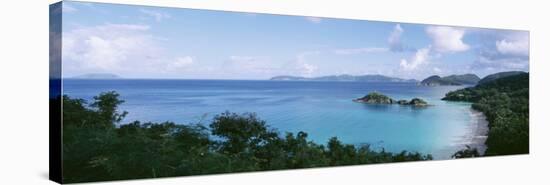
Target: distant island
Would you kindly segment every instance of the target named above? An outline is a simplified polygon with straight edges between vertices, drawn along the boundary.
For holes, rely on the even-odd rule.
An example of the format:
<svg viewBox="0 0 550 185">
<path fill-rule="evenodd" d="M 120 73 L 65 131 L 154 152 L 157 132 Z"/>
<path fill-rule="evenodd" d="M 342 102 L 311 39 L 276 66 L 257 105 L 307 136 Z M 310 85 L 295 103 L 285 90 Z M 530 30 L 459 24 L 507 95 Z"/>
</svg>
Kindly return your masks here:
<svg viewBox="0 0 550 185">
<path fill-rule="evenodd" d="M 352 101 L 356 102 L 372 104 L 394 104 L 405 105 L 418 106 L 422 107 L 424 106 L 428 106 L 427 102 L 419 98 L 414 98 L 409 101 L 405 100 L 399 100 L 397 101 L 383 94 L 375 92 L 372 92 L 361 98 L 355 99 Z"/>
<path fill-rule="evenodd" d="M 276 76 L 271 78 L 270 80 L 279 81 L 347 81 L 368 82 L 418 82 L 417 80 L 413 79 L 405 79 L 385 76 L 383 75 L 358 75 L 360 76 L 349 75 L 343 74 L 345 75 L 335 75 L 316 77 L 311 77 L 289 76 Z"/>
<path fill-rule="evenodd" d="M 473 74 L 452 75 L 441 77 L 437 75 L 433 75 L 421 81 L 419 84 L 425 86 L 450 86 L 471 85 L 475 85 L 484 84 L 504 77 L 513 76 L 521 74 L 526 74 L 526 72 L 520 71 L 509 71 L 507 72 L 501 72 L 489 75 L 481 79 L 477 75 Z"/>
<path fill-rule="evenodd" d="M 90 74 L 85 74 L 71 77 L 69 78 L 78 79 L 120 79 L 121 77 L 115 74 L 107 73 L 88 73 Z"/>
<path fill-rule="evenodd" d="M 425 79 L 420 82 L 420 85 L 429 86 L 454 85 L 458 85 L 456 86 L 463 85 L 473 85 L 477 84 L 480 80 L 480 79 L 477 75 L 473 74 L 464 74 L 462 75 L 453 75 L 442 77 L 435 75 L 429 77 Z"/>
</svg>

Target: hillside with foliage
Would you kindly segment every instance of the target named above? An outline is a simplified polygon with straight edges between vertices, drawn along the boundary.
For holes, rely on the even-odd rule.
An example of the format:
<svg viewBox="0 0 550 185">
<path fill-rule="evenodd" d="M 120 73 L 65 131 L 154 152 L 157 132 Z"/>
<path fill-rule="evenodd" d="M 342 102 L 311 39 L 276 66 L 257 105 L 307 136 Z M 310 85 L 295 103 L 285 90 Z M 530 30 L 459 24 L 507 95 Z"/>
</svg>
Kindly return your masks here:
<svg viewBox="0 0 550 185">
<path fill-rule="evenodd" d="M 493 81 L 494 80 L 505 77 L 518 75 L 521 74 L 526 74 L 526 72 L 520 71 L 508 71 L 506 72 L 501 72 L 489 75 L 480 80 L 479 80 L 478 84 L 482 84 Z"/>
<path fill-rule="evenodd" d="M 525 154 L 529 153 L 529 73 L 521 73 L 516 75 L 506 76 L 479 84 L 475 87 L 467 88 L 447 93 L 443 100 L 474 102 L 471 107 L 484 113 L 489 123 L 489 130 L 488 137 L 486 141 L 487 149 L 485 153 L 486 156 L 498 155 L 521 154 Z"/>
<path fill-rule="evenodd" d="M 473 85 L 477 84 L 480 79 L 477 75 L 473 74 L 464 74 L 460 75 L 451 75 L 443 77 L 436 75 L 431 76 L 425 79 L 420 82 L 420 85 L 429 86 L 437 86 L 444 85 L 442 86 L 449 85 Z"/>
<path fill-rule="evenodd" d="M 120 124 L 128 112 L 118 111 L 118 106 L 124 102 L 116 92 L 106 92 L 94 97 L 93 102 L 89 103 L 82 99 L 74 99 L 66 95 L 53 101 L 63 101 L 63 183 L 146 178 L 237 172 L 305 168 L 409 161 L 431 160 L 433 156 L 407 152 L 393 153 L 371 149 L 368 145 L 359 146 L 343 143 L 335 137 L 331 138 L 326 145 L 318 144 L 308 140 L 308 134 L 304 132 L 280 134 L 277 130 L 271 128 L 262 120 L 252 113 L 239 114 L 226 112 L 215 116 L 208 126 L 201 124 L 177 124 L 173 122 L 156 123 L 135 121 L 130 123 Z"/>
</svg>

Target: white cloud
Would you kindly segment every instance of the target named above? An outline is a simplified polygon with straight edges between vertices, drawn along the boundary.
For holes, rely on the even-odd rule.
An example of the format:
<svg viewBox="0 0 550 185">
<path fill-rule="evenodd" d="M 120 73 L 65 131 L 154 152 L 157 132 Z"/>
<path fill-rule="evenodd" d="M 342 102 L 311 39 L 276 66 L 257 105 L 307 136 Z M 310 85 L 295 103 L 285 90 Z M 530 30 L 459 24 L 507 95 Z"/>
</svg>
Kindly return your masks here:
<svg viewBox="0 0 550 185">
<path fill-rule="evenodd" d="M 144 72 L 148 70 L 158 70 L 159 63 L 167 61 L 158 57 L 163 49 L 159 45 L 154 37 L 148 33 L 150 27 L 146 25 L 116 24 L 105 24 L 91 27 L 80 27 L 63 33 L 62 46 L 62 58 L 64 65 L 64 72 L 75 74 L 94 72 L 114 72 L 118 73 L 133 72 Z"/>
<path fill-rule="evenodd" d="M 401 40 L 401 35 L 402 35 L 404 31 L 400 24 L 397 24 L 394 28 L 393 30 L 388 38 L 388 43 L 392 51 L 401 51 L 403 50 L 403 46 Z"/>
<path fill-rule="evenodd" d="M 391 51 L 400 52 L 405 50 L 405 48 L 402 43 L 401 41 L 401 37 L 404 31 L 400 24 L 396 24 L 389 36 L 387 40 L 388 42 L 389 47 L 388 48 L 384 47 L 367 47 L 359 48 L 339 49 L 333 50 L 333 54 L 344 55 L 362 54 L 365 53 L 375 53 Z"/>
<path fill-rule="evenodd" d="M 465 33 L 464 29 L 450 27 L 444 26 L 429 26 L 426 30 L 426 32 L 433 41 L 433 49 L 438 52 L 457 52 L 469 50 L 470 46 L 464 43 L 462 39 Z"/>
<path fill-rule="evenodd" d="M 420 66 L 428 62 L 430 55 L 431 47 L 429 46 L 430 47 L 420 49 L 418 50 L 417 51 L 414 56 L 412 56 L 409 60 L 403 59 L 401 59 L 400 64 L 401 69 L 407 71 L 411 71 L 416 69 Z"/>
<path fill-rule="evenodd" d="M 186 74 L 192 71 L 205 70 L 201 67 L 197 67 L 195 59 L 191 56 L 179 56 L 173 57 L 167 55 L 166 50 L 162 45 L 162 39 L 155 37 L 149 33 L 150 27 L 146 25 L 122 24 L 105 24 L 101 25 L 88 27 L 80 27 L 63 33 L 62 46 L 62 58 L 64 67 L 63 71 L 65 76 L 71 76 L 89 73 L 101 73 L 99 72 L 114 73 L 126 77 L 145 77 L 143 76 L 158 77 Z"/>
<path fill-rule="evenodd" d="M 62 6 L 62 12 L 65 13 L 71 13 L 79 11 L 75 8 L 66 3 L 63 3 Z"/>
<path fill-rule="evenodd" d="M 290 67 L 289 71 L 293 71 L 297 75 L 309 77 L 313 75 L 318 69 L 319 68 L 315 65 L 308 62 L 307 58 L 311 56 L 318 55 L 321 53 L 318 51 L 306 51 L 308 52 L 303 52 L 298 54 L 295 61 Z"/>
<path fill-rule="evenodd" d="M 506 39 L 496 41 L 496 47 L 497 51 L 501 53 L 501 54 L 517 56 L 528 56 L 529 54 L 529 39 L 527 35 L 523 35 L 525 36 L 520 36 L 516 38 Z"/>
<path fill-rule="evenodd" d="M 163 21 L 161 20 L 170 18 L 172 17 L 168 14 L 163 12 L 159 12 L 145 9 L 140 9 L 140 12 L 144 14 L 152 17 L 158 22 Z"/>
<path fill-rule="evenodd" d="M 168 65 L 169 69 L 184 69 L 189 67 L 194 64 L 194 62 L 193 58 L 189 56 L 184 56 L 186 57 L 177 57 L 174 61 L 169 63 Z"/>
<path fill-rule="evenodd" d="M 442 73 L 442 69 L 438 68 L 439 67 L 434 67 L 433 70 L 435 73 L 440 74 Z"/>
<path fill-rule="evenodd" d="M 392 51 L 400 52 L 404 50 L 404 47 L 401 41 L 401 37 L 404 31 L 400 24 L 396 24 L 394 28 L 390 34 L 387 40 L 388 42 L 389 48 L 381 47 L 371 47 L 357 48 L 341 49 L 337 49 L 333 51 L 334 54 L 345 55 L 359 54 L 366 53 L 374 53 Z"/>
<path fill-rule="evenodd" d="M 473 70 L 488 74 L 496 72 L 516 70 L 527 71 L 529 70 L 529 36 L 528 32 L 516 31 L 487 31 L 480 34 L 487 34 L 488 39 L 481 43 L 483 45 L 479 49 L 477 59 L 470 64 L 469 68 Z"/>
<path fill-rule="evenodd" d="M 322 18 L 316 17 L 305 17 L 306 20 L 316 24 L 318 24 L 322 22 Z"/>
<path fill-rule="evenodd" d="M 303 63 L 297 68 L 301 70 L 303 75 L 307 76 L 311 76 L 318 68 L 317 66 L 311 64 L 305 63 Z"/>
<path fill-rule="evenodd" d="M 510 71 L 515 70 L 528 71 L 529 67 L 529 62 L 523 58 L 519 57 L 497 58 L 490 58 L 483 56 L 479 56 L 478 60 L 476 60 L 470 68 L 478 70 L 492 70 L 497 72 L 500 71 Z"/>
<path fill-rule="evenodd" d="M 332 51 L 336 54 L 343 55 L 347 55 L 365 53 L 370 53 L 385 52 L 390 50 L 388 48 L 374 47 L 369 47 L 367 48 L 359 48 L 343 49 L 339 49 Z"/>
<path fill-rule="evenodd" d="M 114 73 L 128 78 L 137 77 L 168 78 L 212 78 L 235 79 L 267 79 L 276 75 L 288 74 L 308 76 L 314 74 L 318 68 L 305 59 L 319 54 L 319 51 L 301 53 L 287 65 L 274 63 L 269 57 L 259 56 L 230 56 L 221 63 L 205 63 L 197 66 L 197 59 L 189 55 L 171 56 L 163 45 L 164 40 L 151 35 L 149 26 L 145 25 L 121 24 L 103 24 L 95 26 L 80 27 L 70 30 L 66 30 L 63 34 L 62 47 L 62 59 L 64 64 L 63 75 L 67 77 L 90 73 Z"/>
<path fill-rule="evenodd" d="M 155 73 L 160 73 L 166 77 L 170 78 L 183 76 L 190 77 L 187 76 L 197 72 L 202 73 L 209 72 L 205 66 L 195 65 L 197 60 L 191 56 L 181 56 L 176 58 L 167 59 L 161 58 L 154 62 L 157 66 L 153 67 Z M 164 66 L 164 69 L 161 67 Z"/>
</svg>

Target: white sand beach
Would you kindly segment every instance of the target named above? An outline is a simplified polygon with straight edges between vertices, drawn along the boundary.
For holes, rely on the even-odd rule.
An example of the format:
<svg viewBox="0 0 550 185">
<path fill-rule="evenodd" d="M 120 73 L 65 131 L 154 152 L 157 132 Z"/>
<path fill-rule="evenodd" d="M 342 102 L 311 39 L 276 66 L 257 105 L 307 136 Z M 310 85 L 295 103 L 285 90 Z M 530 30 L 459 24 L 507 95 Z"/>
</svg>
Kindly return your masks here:
<svg viewBox="0 0 550 185">
<path fill-rule="evenodd" d="M 485 142 L 487 138 L 488 130 L 488 121 L 486 120 L 486 116 L 481 112 L 471 109 L 471 115 L 473 119 L 470 129 L 471 133 L 470 135 L 469 133 L 466 139 L 465 137 L 466 145 L 468 145 L 472 148 L 477 148 L 478 152 L 482 155 L 485 153 L 487 146 L 486 148 Z"/>
</svg>

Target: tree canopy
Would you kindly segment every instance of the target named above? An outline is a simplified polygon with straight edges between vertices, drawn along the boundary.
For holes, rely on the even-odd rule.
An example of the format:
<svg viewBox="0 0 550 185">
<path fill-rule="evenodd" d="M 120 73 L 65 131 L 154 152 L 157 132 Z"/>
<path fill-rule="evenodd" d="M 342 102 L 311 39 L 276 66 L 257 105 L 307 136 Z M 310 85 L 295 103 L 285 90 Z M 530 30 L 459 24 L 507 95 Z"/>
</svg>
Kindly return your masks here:
<svg viewBox="0 0 550 185">
<path fill-rule="evenodd" d="M 529 153 L 529 73 L 520 73 L 520 74 L 504 77 L 480 84 L 474 87 L 467 88 L 447 93 L 443 100 L 474 102 L 471 107 L 484 113 L 489 123 L 489 130 L 488 137 L 486 141 L 487 148 L 485 155 L 489 156 L 494 155 L 524 154 Z"/>
<path fill-rule="evenodd" d="M 329 140 L 326 146 L 308 140 L 308 134 L 304 132 L 280 134 L 277 130 L 269 127 L 266 122 L 260 119 L 253 113 L 245 113 L 241 114 L 225 112 L 215 116 L 209 126 L 200 124 L 165 122 L 160 123 L 135 121 L 128 123 L 120 123 L 128 113 L 117 109 L 122 102 L 118 93 L 112 91 L 99 94 L 89 103 L 81 99 L 74 99 L 68 96 L 62 96 L 63 110 L 63 183 L 112 180 L 222 173 L 235 172 L 318 167 L 328 166 L 366 164 L 407 161 L 431 160 L 433 156 L 407 152 L 394 153 L 372 150 L 368 145 L 360 146 L 342 143 L 335 136 Z"/>
</svg>

